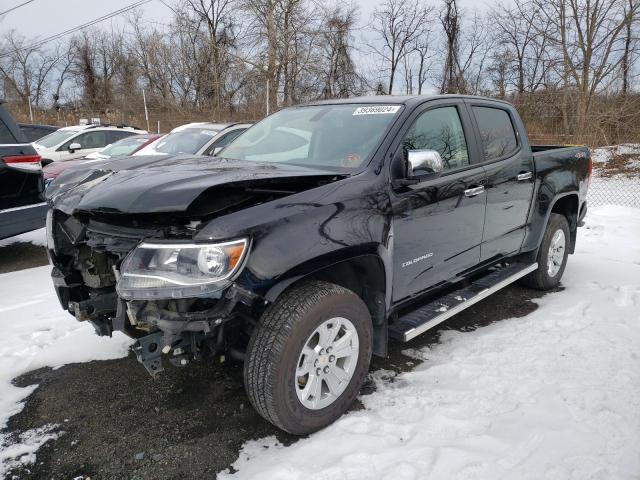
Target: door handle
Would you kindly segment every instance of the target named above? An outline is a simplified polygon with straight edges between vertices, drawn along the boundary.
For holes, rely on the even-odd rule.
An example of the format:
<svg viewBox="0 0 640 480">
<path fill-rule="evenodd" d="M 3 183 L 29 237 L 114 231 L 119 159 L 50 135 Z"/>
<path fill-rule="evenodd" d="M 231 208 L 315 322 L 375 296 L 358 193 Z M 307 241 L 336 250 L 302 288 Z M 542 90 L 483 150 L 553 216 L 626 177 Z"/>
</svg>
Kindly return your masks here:
<svg viewBox="0 0 640 480">
<path fill-rule="evenodd" d="M 474 197 L 482 193 L 484 193 L 485 189 L 484 186 L 473 187 L 475 188 L 466 189 L 463 194 L 467 197 Z"/>
<path fill-rule="evenodd" d="M 524 181 L 529 180 L 533 177 L 533 173 L 531 172 L 525 172 L 518 174 L 516 178 L 518 182 L 519 181 Z"/>
</svg>

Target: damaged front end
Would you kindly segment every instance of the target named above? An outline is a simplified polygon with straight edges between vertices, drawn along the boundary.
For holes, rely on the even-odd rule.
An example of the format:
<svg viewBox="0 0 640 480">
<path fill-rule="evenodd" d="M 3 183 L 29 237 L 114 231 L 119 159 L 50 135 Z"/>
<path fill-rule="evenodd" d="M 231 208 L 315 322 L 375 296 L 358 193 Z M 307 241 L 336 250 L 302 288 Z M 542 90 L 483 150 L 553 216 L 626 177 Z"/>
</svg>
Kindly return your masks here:
<svg viewBox="0 0 640 480">
<path fill-rule="evenodd" d="M 140 362 L 154 375 L 162 371 L 161 355 L 166 354 L 174 365 L 183 366 L 205 355 L 221 354 L 229 349 L 234 353 L 233 343 L 243 344 L 244 329 L 252 316 L 251 307 L 256 299 L 254 295 L 232 282 L 232 275 L 225 276 L 222 281 L 210 282 L 206 289 L 199 286 L 200 292 L 182 288 L 173 288 L 170 294 L 156 287 L 169 284 L 151 266 L 142 264 L 136 253 L 141 251 L 148 256 L 149 249 L 140 249 L 151 238 L 166 250 L 168 245 L 189 245 L 195 230 L 194 225 L 166 226 L 156 220 L 134 227 L 101 222 L 89 215 L 71 216 L 57 210 L 50 210 L 47 224 L 50 254 L 54 267 L 52 273 L 55 288 L 61 305 L 80 321 L 90 321 L 99 335 L 111 336 L 114 331 L 120 331 L 136 339 L 134 350 Z M 127 259 L 137 263 L 138 270 L 133 270 L 133 282 L 127 281 L 129 273 L 120 270 Z M 165 272 L 169 264 L 178 262 L 172 251 L 165 260 Z M 246 255 L 246 249 L 233 266 L 239 268 Z M 187 258 L 192 267 L 198 267 L 197 260 Z M 117 289 L 124 284 L 125 289 L 119 294 Z M 194 273 L 187 270 L 181 273 L 190 275 Z M 242 241 L 248 251 L 248 242 Z"/>
<path fill-rule="evenodd" d="M 71 169 L 63 174 L 46 190 L 50 209 L 47 220 L 48 249 L 53 266 L 52 277 L 61 305 L 79 320 L 91 322 L 100 336 L 121 331 L 137 340 L 133 350 L 150 373 L 155 374 L 162 370 L 161 355 L 166 354 L 174 364 L 181 366 L 208 354 L 241 356 L 253 326 L 265 307 L 265 301 L 246 288 L 255 280 L 242 270 L 251 250 L 250 232 L 215 233 L 226 240 L 214 241 L 211 236 L 198 235 L 218 219 L 268 203 L 274 203 L 273 212 L 284 212 L 277 204 L 280 199 L 336 181 L 340 176 L 302 167 L 264 164 L 200 157 L 151 160 L 140 157 L 111 162 L 109 168 Z"/>
</svg>

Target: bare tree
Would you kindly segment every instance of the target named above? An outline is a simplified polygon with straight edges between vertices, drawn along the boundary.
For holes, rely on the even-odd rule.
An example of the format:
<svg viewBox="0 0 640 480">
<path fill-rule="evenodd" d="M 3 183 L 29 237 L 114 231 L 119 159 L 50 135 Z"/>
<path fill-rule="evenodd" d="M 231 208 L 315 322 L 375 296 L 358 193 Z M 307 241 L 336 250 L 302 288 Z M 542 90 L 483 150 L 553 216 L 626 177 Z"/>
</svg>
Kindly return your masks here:
<svg viewBox="0 0 640 480">
<path fill-rule="evenodd" d="M 509 52 L 515 75 L 515 80 L 506 82 L 513 84 L 516 92 L 520 98 L 526 91 L 531 92 L 543 84 L 543 80 L 553 63 L 548 61 L 547 42 L 550 29 L 550 23 L 543 19 L 543 14 L 535 3 L 528 0 L 515 0 L 513 4 L 506 4 L 498 5 L 491 13 L 492 22 L 496 30 L 497 42 L 503 50 Z"/>
<path fill-rule="evenodd" d="M 235 25 L 236 21 L 235 16 L 239 6 L 237 0 L 186 0 L 184 11 L 189 19 L 189 12 L 193 12 L 195 17 L 191 23 L 195 23 L 197 30 L 204 25 L 207 42 L 202 44 L 201 52 L 203 57 L 199 67 L 203 94 L 212 104 L 219 108 L 224 99 L 224 80 L 230 64 L 228 51 L 234 48 L 236 39 Z"/>
<path fill-rule="evenodd" d="M 245 9 L 252 17 L 252 28 L 257 45 L 266 44 L 265 52 L 266 58 L 264 69 L 267 86 L 268 103 L 270 111 L 274 111 L 277 107 L 278 85 L 279 81 L 278 77 L 277 40 L 277 34 L 276 11 L 279 0 L 245 0 Z"/>
<path fill-rule="evenodd" d="M 416 39 L 411 52 L 412 59 L 417 57 L 418 64 L 418 68 L 416 76 L 417 84 L 417 91 L 418 95 L 422 94 L 424 86 L 427 80 L 432 67 L 432 60 L 435 56 L 435 50 L 432 45 L 431 38 L 432 32 L 428 29 L 420 37 Z"/>
<path fill-rule="evenodd" d="M 456 0 L 444 0 L 444 4 L 443 9 L 440 15 L 440 20 L 444 31 L 446 47 L 446 51 L 440 93 L 457 93 L 464 90 L 462 79 L 459 69 L 459 62 L 460 24 L 461 20 L 457 5 Z"/>
<path fill-rule="evenodd" d="M 623 53 L 621 62 L 622 78 L 622 84 L 621 93 L 624 99 L 629 93 L 629 80 L 631 69 L 632 59 L 637 43 L 637 39 L 634 35 L 633 28 L 637 20 L 637 10 L 634 12 L 634 4 L 637 3 L 636 0 L 627 0 L 624 8 L 626 20 L 624 36 L 624 42 Z"/>
<path fill-rule="evenodd" d="M 418 0 L 386 0 L 373 12 L 374 30 L 382 40 L 382 47 L 372 46 L 375 53 L 383 59 L 387 66 L 389 72 L 388 91 L 390 95 L 393 91 L 394 83 L 398 67 L 411 50 L 413 42 L 425 33 L 429 20 L 432 8 L 424 5 Z"/>
<path fill-rule="evenodd" d="M 562 60 L 562 73 L 565 84 L 573 83 L 579 95 L 576 128 L 580 133 L 584 133 L 595 93 L 611 84 L 611 75 L 622 63 L 624 56 L 619 54 L 623 47 L 625 28 L 637 14 L 640 7 L 640 3 L 634 2 L 626 9 L 626 0 L 534 0 L 536 6 L 545 16 L 545 20 L 554 27 L 547 35 L 549 42 L 559 50 Z"/>
<path fill-rule="evenodd" d="M 29 41 L 12 29 L 2 39 L 5 53 L 0 57 L 0 73 L 4 81 L 5 89 L 5 94 L 13 93 L 23 105 L 27 105 L 30 99 L 33 105 L 39 106 L 44 99 L 53 73 L 56 67 L 61 60 L 61 54 L 57 47 L 46 49 L 40 46 L 34 46 L 32 41 Z"/>
<path fill-rule="evenodd" d="M 489 57 L 495 44 L 495 39 L 492 38 L 486 19 L 475 12 L 472 17 L 470 22 L 467 22 L 460 38 L 457 56 L 458 61 L 456 69 L 458 73 L 457 82 L 457 92 L 468 94 L 481 94 L 482 86 Z"/>
<path fill-rule="evenodd" d="M 339 97 L 344 98 L 360 90 L 358 77 L 352 57 L 350 40 L 356 19 L 357 11 L 355 7 L 351 7 L 345 10 L 341 7 L 336 7 L 326 13 L 323 25 L 323 30 L 325 61 L 325 86 L 323 92 L 325 98 Z"/>
</svg>

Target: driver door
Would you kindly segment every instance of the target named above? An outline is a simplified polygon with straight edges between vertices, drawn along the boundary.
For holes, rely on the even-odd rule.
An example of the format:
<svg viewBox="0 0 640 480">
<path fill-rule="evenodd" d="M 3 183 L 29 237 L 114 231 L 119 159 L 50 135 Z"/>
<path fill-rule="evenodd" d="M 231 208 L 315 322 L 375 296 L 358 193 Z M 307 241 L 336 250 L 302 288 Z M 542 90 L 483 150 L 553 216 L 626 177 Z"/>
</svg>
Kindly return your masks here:
<svg viewBox="0 0 640 480">
<path fill-rule="evenodd" d="M 409 150 L 436 150 L 440 155 L 444 164 L 443 172 L 425 177 L 418 183 L 392 190 L 391 198 L 393 206 L 393 246 L 394 266 L 393 301 L 399 301 L 455 278 L 479 263 L 486 206 L 486 196 L 483 191 L 487 173 L 478 164 L 479 154 L 473 141 L 470 118 L 463 102 L 431 102 L 414 114 L 397 147 Z"/>
</svg>

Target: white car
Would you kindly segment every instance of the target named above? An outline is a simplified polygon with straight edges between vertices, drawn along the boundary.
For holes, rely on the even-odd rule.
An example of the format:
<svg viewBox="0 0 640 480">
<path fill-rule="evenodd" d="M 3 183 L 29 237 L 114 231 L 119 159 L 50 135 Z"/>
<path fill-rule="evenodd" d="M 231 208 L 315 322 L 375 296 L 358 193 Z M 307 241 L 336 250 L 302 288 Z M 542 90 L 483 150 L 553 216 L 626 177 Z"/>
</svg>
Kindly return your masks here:
<svg viewBox="0 0 640 480">
<path fill-rule="evenodd" d="M 198 122 L 184 125 L 174 128 L 171 132 L 136 152 L 133 156 L 144 155 L 157 155 L 188 154 L 213 156 L 252 125 L 248 123 L 225 124 L 221 123 Z"/>
<path fill-rule="evenodd" d="M 146 134 L 146 131 L 126 126 L 94 125 L 82 125 L 78 126 L 65 127 L 43 137 L 32 143 L 37 152 L 41 156 L 43 164 L 59 161 L 71 160 L 83 157 L 99 150 L 110 144 L 129 136 L 139 134 Z"/>
</svg>

